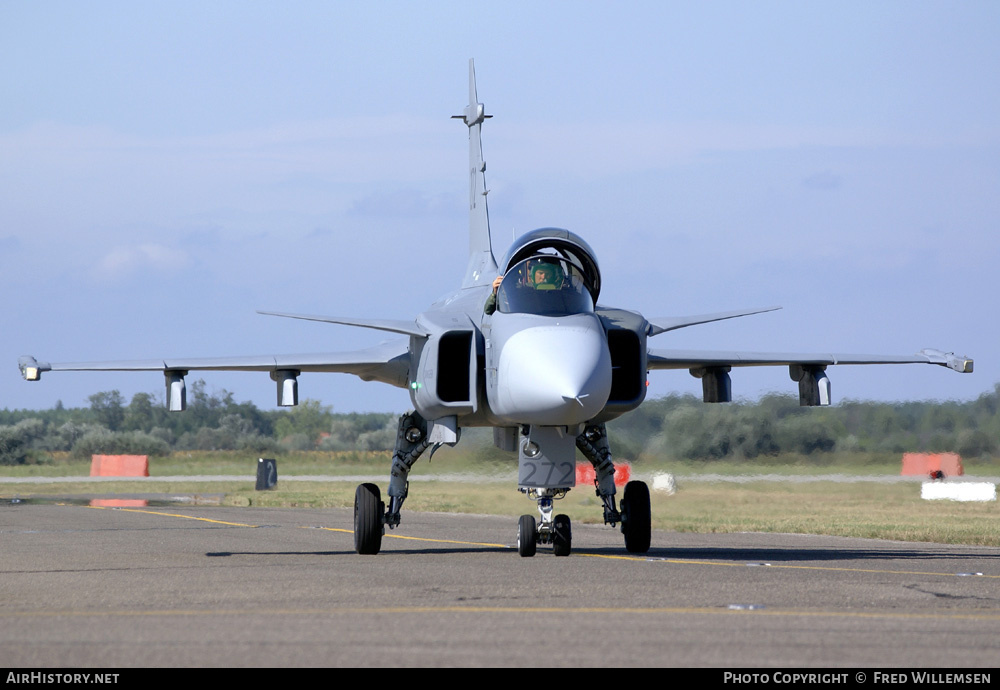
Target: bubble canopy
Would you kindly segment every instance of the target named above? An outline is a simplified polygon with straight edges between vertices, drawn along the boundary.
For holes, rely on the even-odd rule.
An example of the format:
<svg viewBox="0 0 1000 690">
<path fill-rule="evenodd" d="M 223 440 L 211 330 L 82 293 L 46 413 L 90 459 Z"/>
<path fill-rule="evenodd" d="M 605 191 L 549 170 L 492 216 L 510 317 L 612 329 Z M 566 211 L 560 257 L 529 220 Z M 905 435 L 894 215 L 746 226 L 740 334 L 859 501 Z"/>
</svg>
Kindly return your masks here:
<svg viewBox="0 0 1000 690">
<path fill-rule="evenodd" d="M 597 303 L 601 285 L 601 278 L 594 252 L 584 240 L 570 231 L 558 228 L 540 228 L 524 234 L 513 243 L 500 263 L 500 268 L 505 276 L 521 263 L 539 255 L 550 256 L 573 265 L 590 296 L 592 305 Z"/>
<path fill-rule="evenodd" d="M 524 313 L 549 316 L 559 316 L 593 312 L 594 305 L 583 269 L 569 259 L 552 254 L 537 254 L 519 262 L 506 273 L 497 294 L 497 310 L 503 313 Z"/>
</svg>

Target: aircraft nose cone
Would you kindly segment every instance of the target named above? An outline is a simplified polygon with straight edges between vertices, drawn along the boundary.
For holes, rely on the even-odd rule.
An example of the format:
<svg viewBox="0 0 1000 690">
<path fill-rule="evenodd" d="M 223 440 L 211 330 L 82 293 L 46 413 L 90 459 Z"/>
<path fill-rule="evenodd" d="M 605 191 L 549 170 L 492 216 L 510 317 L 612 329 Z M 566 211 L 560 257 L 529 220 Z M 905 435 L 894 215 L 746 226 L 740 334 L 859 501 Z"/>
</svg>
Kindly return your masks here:
<svg viewBox="0 0 1000 690">
<path fill-rule="evenodd" d="M 588 324 L 584 326 L 536 326 L 514 333 L 503 345 L 497 368 L 500 398 L 499 413 L 519 423 L 559 426 L 583 423 L 597 415 L 606 405 L 611 390 L 611 361 L 603 331 L 599 326 Z"/>
</svg>

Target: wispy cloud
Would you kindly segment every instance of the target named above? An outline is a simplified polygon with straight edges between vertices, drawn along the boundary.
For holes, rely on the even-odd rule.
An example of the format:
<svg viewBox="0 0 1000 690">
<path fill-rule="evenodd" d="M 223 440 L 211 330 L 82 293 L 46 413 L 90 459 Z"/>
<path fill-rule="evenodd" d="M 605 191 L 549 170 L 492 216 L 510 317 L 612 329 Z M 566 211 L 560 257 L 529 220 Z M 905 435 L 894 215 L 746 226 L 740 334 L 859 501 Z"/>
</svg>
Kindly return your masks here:
<svg viewBox="0 0 1000 690">
<path fill-rule="evenodd" d="M 159 274 L 172 274 L 183 270 L 190 262 L 190 257 L 184 252 L 157 244 L 144 244 L 131 247 L 117 247 L 104 256 L 94 269 L 94 278 L 100 282 L 111 282 L 127 280 L 139 274 L 151 272 Z"/>
</svg>

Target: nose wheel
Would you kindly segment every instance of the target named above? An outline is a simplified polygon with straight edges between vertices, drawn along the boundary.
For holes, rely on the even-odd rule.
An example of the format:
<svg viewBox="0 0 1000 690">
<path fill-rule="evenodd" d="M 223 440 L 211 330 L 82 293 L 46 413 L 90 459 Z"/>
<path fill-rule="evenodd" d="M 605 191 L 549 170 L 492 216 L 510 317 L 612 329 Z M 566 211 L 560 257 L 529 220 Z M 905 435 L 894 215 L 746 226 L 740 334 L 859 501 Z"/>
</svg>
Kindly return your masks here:
<svg viewBox="0 0 1000 690">
<path fill-rule="evenodd" d="M 523 515 L 519 518 L 517 544 L 518 552 L 521 557 L 531 557 L 535 555 L 538 544 L 551 544 L 555 556 L 570 556 L 572 541 L 571 520 L 566 514 L 552 515 L 553 499 L 564 496 L 566 490 L 553 491 L 532 489 L 524 491 L 537 500 L 540 516 L 540 524 L 536 524 L 536 519 L 531 515 Z"/>
<path fill-rule="evenodd" d="M 561 514 L 554 518 L 551 537 L 553 548 L 554 556 L 569 556 L 571 549 L 571 524 L 568 516 Z"/>
</svg>

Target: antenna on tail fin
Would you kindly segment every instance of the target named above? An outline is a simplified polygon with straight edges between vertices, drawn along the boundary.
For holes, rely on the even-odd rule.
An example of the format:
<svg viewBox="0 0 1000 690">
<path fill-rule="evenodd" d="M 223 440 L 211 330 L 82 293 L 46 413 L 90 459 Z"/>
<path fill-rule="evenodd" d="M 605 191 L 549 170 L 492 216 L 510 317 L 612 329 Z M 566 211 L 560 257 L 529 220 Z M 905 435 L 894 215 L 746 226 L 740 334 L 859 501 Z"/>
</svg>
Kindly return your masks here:
<svg viewBox="0 0 1000 690">
<path fill-rule="evenodd" d="M 478 101 L 474 67 L 474 59 L 469 60 L 469 104 L 464 110 L 462 115 L 451 116 L 455 119 L 462 119 L 469 129 L 469 146 L 470 204 L 469 237 L 469 261 L 462 285 L 463 288 L 490 284 L 497 273 L 497 265 L 491 246 L 487 201 L 488 191 L 485 180 L 485 163 L 483 159 L 481 139 L 481 126 L 484 120 L 493 116 L 486 115 L 484 105 Z"/>
</svg>

